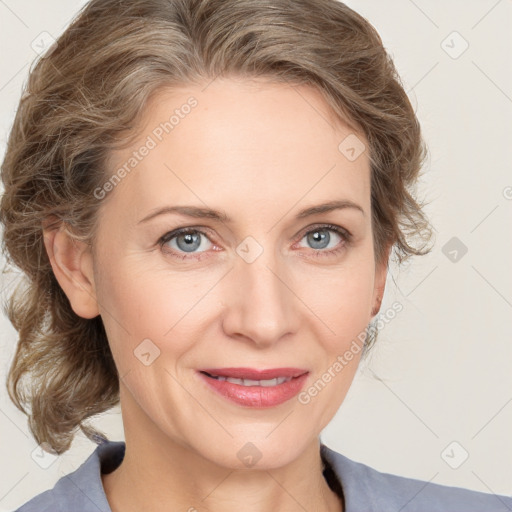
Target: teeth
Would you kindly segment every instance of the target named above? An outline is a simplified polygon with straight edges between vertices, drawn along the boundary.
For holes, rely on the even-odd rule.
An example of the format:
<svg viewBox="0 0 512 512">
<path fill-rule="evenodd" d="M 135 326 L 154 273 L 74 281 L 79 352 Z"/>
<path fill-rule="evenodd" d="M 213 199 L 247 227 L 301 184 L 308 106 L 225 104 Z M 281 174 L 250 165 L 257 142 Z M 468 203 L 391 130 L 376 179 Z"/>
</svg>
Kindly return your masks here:
<svg viewBox="0 0 512 512">
<path fill-rule="evenodd" d="M 214 376 L 217 380 L 222 381 L 227 381 L 231 383 L 246 386 L 256 386 L 269 387 L 274 386 L 290 381 L 293 377 L 280 377 L 272 379 L 260 380 L 245 379 L 233 378 L 229 378 L 218 376 Z"/>
</svg>

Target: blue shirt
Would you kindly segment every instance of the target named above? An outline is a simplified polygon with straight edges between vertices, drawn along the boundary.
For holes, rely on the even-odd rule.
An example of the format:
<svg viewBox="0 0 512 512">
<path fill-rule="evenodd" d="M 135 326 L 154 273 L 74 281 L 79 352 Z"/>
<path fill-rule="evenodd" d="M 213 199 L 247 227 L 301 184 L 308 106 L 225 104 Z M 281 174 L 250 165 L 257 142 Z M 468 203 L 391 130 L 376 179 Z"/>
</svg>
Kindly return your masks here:
<svg viewBox="0 0 512 512">
<path fill-rule="evenodd" d="M 512 512 L 512 498 L 455 487 L 441 485 L 381 472 L 361 463 L 352 460 L 320 443 L 320 452 L 324 467 L 323 474 L 330 487 L 343 499 L 345 512 Z M 36 496 L 19 508 L 16 512 L 111 512 L 104 490 L 100 474 L 114 471 L 122 462 L 125 451 L 125 442 L 103 441 L 77 470 L 61 478 L 53 488 Z"/>
</svg>

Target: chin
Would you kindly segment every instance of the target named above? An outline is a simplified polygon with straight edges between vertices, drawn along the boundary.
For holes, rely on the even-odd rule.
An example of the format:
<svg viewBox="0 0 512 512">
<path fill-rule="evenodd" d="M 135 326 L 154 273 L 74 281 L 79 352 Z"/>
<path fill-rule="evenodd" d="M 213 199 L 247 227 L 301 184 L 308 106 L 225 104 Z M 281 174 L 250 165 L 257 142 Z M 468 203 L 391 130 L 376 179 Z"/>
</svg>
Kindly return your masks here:
<svg viewBox="0 0 512 512">
<path fill-rule="evenodd" d="M 275 469 L 287 465 L 299 457 L 311 442 L 308 435 L 295 432 L 292 434 L 283 428 L 282 432 L 277 433 L 281 425 L 268 436 L 268 429 L 255 435 L 249 435 L 239 434 L 220 442 L 211 437 L 205 445 L 204 441 L 195 447 L 197 453 L 217 465 L 230 469 Z"/>
</svg>

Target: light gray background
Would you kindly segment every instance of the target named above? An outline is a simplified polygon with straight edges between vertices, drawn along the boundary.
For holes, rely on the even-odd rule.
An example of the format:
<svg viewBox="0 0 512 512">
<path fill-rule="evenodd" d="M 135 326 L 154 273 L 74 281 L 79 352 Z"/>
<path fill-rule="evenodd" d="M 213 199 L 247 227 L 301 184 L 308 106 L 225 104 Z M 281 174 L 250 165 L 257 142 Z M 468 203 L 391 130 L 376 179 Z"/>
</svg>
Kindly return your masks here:
<svg viewBox="0 0 512 512">
<path fill-rule="evenodd" d="M 344 404 L 322 435 L 323 442 L 350 457 L 383 471 L 445 484 L 508 495 L 512 493 L 512 271 L 512 175 L 511 171 L 512 97 L 512 0 L 390 0 L 351 0 L 346 3 L 372 21 L 392 55 L 418 113 L 431 153 L 419 191 L 431 201 L 427 211 L 436 230 L 436 244 L 432 253 L 399 270 L 392 265 L 382 311 L 397 300 L 405 307 L 384 329 L 369 361 L 361 366 Z M 37 57 L 36 49 L 44 31 L 57 38 L 84 1 L 70 0 L 0 0 L 0 35 L 2 52 L 0 66 L 0 158 L 4 155 L 6 139 L 31 62 Z M 29 435 L 25 417 L 10 403 L 3 385 L 0 394 L 0 512 L 13 509 L 34 495 L 52 486 L 60 476 L 78 467 L 95 446 L 79 434 L 70 450 L 43 469 L 31 455 L 37 444 Z M 0 376 L 3 381 L 14 352 L 16 333 L 6 318 L 1 318 L 0 355 Z M 113 410 L 95 422 L 114 439 L 123 439 L 119 410 Z M 457 253 L 443 254 L 443 247 L 454 236 L 468 248 L 467 254 Z M 2 298 L 8 292 L 11 278 L 3 277 Z"/>
</svg>

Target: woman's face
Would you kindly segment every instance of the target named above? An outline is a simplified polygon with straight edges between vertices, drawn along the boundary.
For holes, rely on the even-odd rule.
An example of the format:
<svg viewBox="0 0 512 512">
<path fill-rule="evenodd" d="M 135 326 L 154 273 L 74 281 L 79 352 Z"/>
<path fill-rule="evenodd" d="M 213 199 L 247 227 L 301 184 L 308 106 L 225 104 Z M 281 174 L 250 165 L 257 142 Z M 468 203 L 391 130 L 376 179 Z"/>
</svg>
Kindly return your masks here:
<svg viewBox="0 0 512 512">
<path fill-rule="evenodd" d="M 362 336 L 384 285 L 387 264 L 376 267 L 371 226 L 369 161 L 362 136 L 334 121 L 320 94 L 314 88 L 218 79 L 211 84 L 164 91 L 153 98 L 145 112 L 142 134 L 129 148 L 111 154 L 105 186 L 96 192 L 103 202 L 94 259 L 94 290 L 121 381 L 121 402 L 127 437 L 151 432 L 226 467 L 241 467 L 247 453 L 262 467 L 276 467 L 294 459 L 311 444 L 334 415 L 346 395 L 359 362 Z M 304 375 L 291 396 L 279 392 L 295 385 L 245 386 L 202 375 L 199 370 L 241 367 L 255 369 L 296 368 Z M 337 201 L 342 207 L 306 215 L 311 208 Z M 211 387 L 213 380 L 233 394 L 228 398 Z M 189 234 L 175 234 L 181 228 L 189 228 Z M 183 211 L 163 211 L 179 206 Z"/>
</svg>

